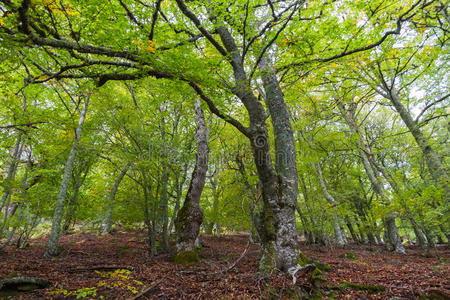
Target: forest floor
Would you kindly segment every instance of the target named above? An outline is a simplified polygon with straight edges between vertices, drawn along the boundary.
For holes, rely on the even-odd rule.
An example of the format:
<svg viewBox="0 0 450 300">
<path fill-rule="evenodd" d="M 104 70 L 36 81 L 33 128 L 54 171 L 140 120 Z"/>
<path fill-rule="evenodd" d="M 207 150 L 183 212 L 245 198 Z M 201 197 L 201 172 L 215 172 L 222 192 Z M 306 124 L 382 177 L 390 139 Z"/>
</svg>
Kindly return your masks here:
<svg viewBox="0 0 450 300">
<path fill-rule="evenodd" d="M 100 236 L 93 234 L 79 233 L 63 236 L 59 242 L 64 251 L 56 258 L 44 260 L 43 255 L 46 243 L 46 237 L 31 240 L 31 246 L 20 250 L 10 245 L 0 253 L 0 278 L 20 276 L 40 277 L 49 281 L 50 285 L 46 288 L 15 296 L 14 299 L 73 299 L 77 297 L 85 299 L 266 299 L 288 299 L 301 292 L 304 298 L 371 299 L 418 299 L 424 295 L 435 295 L 436 299 L 450 299 L 450 250 L 442 244 L 427 256 L 422 256 L 418 248 L 408 245 L 406 256 L 390 253 L 380 246 L 359 245 L 330 249 L 301 245 L 301 249 L 309 257 L 331 267 L 329 271 L 323 272 L 320 280 L 312 280 L 312 274 L 298 273 L 296 285 L 288 275 L 276 275 L 262 279 L 257 272 L 260 253 L 257 245 L 250 245 L 245 254 L 232 270 L 228 268 L 240 257 L 247 245 L 247 235 L 228 235 L 221 237 L 202 236 L 203 247 L 200 251 L 201 262 L 190 266 L 174 264 L 169 254 L 163 254 L 153 257 L 149 254 L 142 232 L 120 231 L 112 235 Z M 372 289 L 350 284 L 373 285 Z M 144 289 L 146 293 L 137 298 Z"/>
</svg>

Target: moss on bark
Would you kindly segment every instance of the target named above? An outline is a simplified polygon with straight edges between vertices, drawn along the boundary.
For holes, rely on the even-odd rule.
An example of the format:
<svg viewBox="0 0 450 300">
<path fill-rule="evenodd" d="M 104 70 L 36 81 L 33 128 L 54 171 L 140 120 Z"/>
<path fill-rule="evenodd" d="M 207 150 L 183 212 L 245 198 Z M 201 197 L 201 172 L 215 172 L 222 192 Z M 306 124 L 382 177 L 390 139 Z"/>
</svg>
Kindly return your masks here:
<svg viewBox="0 0 450 300">
<path fill-rule="evenodd" d="M 275 270 L 277 269 L 279 263 L 278 260 L 277 254 L 275 250 L 274 245 L 271 243 L 265 246 L 263 250 L 263 254 L 260 260 L 259 265 L 259 272 L 262 274 L 270 274 Z"/>
</svg>

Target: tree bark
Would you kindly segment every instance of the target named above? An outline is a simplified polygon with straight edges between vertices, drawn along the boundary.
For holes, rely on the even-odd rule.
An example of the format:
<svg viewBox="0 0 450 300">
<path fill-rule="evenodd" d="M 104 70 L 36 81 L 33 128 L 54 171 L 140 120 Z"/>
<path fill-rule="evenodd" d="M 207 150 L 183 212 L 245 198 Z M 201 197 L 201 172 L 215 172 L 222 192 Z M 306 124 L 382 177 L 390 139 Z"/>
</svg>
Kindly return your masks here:
<svg viewBox="0 0 450 300">
<path fill-rule="evenodd" d="M 295 215 L 295 211 L 297 206 L 298 188 L 298 174 L 296 164 L 296 153 L 293 132 L 286 103 L 276 75 L 267 57 L 263 57 L 260 62 L 259 67 L 263 74 L 262 76 L 267 106 L 270 113 L 275 139 L 275 153 L 276 187 L 277 199 L 272 208 L 275 215 L 276 227 L 276 236 L 275 247 L 282 272 L 298 266 L 298 258 L 299 254 L 298 247 Z"/>
<path fill-rule="evenodd" d="M 205 122 L 203 111 L 200 106 L 199 99 L 195 103 L 195 108 L 197 128 L 196 135 L 197 152 L 195 165 L 186 197 L 182 207 L 178 213 L 175 221 L 176 235 L 176 244 L 177 258 L 187 252 L 196 252 L 195 241 L 199 234 L 200 226 L 203 221 L 203 213 L 199 204 L 200 199 L 205 183 L 208 166 L 209 149 L 208 146 L 208 129 Z"/>
<path fill-rule="evenodd" d="M 432 177 L 437 185 L 443 184 L 446 190 L 448 196 L 448 171 L 445 169 L 439 156 L 430 145 L 428 141 L 425 137 L 417 123 L 412 117 L 408 110 L 404 107 L 394 87 L 389 88 L 385 85 L 384 87 L 383 87 L 386 93 L 381 95 L 388 98 L 396 110 L 411 133 L 422 152 L 424 158 Z M 450 199 L 447 198 L 448 202 Z"/>
<path fill-rule="evenodd" d="M 369 149 L 368 145 L 364 137 L 360 132 L 354 116 L 355 108 L 354 104 L 350 104 L 350 108 L 346 108 L 344 104 L 338 102 L 338 106 L 344 117 L 351 131 L 357 135 L 358 139 L 356 143 L 358 150 L 368 178 L 376 194 L 382 199 L 386 206 L 391 206 L 387 198 L 386 199 L 384 188 L 382 183 L 376 175 L 370 161 L 368 154 L 364 149 Z M 405 249 L 401 242 L 401 239 L 398 233 L 398 229 L 395 222 L 395 216 L 393 212 L 389 211 L 383 220 L 386 231 L 388 248 L 401 254 L 405 254 Z"/>
<path fill-rule="evenodd" d="M 118 176 L 115 180 L 114 184 L 111 189 L 108 200 L 108 208 L 106 213 L 105 216 L 102 228 L 102 234 L 108 234 L 111 232 L 112 222 L 112 216 L 114 208 L 115 202 L 115 197 L 118 190 L 119 185 L 131 166 L 131 163 L 127 163 L 126 165 L 121 171 Z"/>
<path fill-rule="evenodd" d="M 295 210 L 297 198 L 297 184 L 296 159 L 292 130 L 286 105 L 277 79 L 272 69 L 262 59 L 259 68 L 265 73 L 262 77 L 268 106 L 271 115 L 275 138 L 275 154 L 276 158 L 275 169 L 271 157 L 265 111 L 262 104 L 254 93 L 244 66 L 244 60 L 233 36 L 227 28 L 217 22 L 217 16 L 211 10 L 209 17 L 216 24 L 216 29 L 223 46 L 207 33 L 199 20 L 186 6 L 183 0 L 177 0 L 178 7 L 196 26 L 202 33 L 206 34 L 209 41 L 225 57 L 233 70 L 234 84 L 230 91 L 238 97 L 247 110 L 250 124 L 247 129 L 235 120 L 230 122 L 230 118 L 225 118 L 249 138 L 259 179 L 262 186 L 263 202 L 263 211 L 259 214 L 262 218 L 259 228 L 263 253 L 260 263 L 260 271 L 266 274 L 279 269 L 287 273 L 289 269 L 298 267 L 298 254 L 297 235 L 295 225 Z"/>
<path fill-rule="evenodd" d="M 73 164 L 76 156 L 79 141 L 81 137 L 82 130 L 86 115 L 88 107 L 89 101 L 89 97 L 86 97 L 79 119 L 78 126 L 75 131 L 75 135 L 72 147 L 68 157 L 65 165 L 64 170 L 62 181 L 60 186 L 58 195 L 56 201 L 52 222 L 52 226 L 50 235 L 46 250 L 45 251 L 44 256 L 49 258 L 50 257 L 57 256 L 59 252 L 58 247 L 59 238 L 61 230 L 61 224 L 64 208 L 65 200 L 70 179 L 73 168 Z"/>
</svg>

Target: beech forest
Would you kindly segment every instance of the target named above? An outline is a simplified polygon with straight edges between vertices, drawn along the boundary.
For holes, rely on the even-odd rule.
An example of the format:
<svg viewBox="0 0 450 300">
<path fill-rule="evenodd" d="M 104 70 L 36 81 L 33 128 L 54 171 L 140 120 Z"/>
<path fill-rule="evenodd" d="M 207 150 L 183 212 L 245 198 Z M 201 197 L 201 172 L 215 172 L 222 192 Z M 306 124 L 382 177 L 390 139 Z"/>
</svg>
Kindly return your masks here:
<svg viewBox="0 0 450 300">
<path fill-rule="evenodd" d="M 450 299 L 450 134 L 450 0 L 0 0 L 0 299 Z"/>
</svg>

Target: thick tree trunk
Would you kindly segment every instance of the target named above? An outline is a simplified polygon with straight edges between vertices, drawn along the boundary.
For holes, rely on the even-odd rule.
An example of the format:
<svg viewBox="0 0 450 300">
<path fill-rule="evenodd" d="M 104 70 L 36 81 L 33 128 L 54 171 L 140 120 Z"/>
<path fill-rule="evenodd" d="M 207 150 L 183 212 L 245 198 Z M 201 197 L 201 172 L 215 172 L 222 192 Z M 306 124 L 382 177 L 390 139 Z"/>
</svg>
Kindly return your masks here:
<svg viewBox="0 0 450 300">
<path fill-rule="evenodd" d="M 86 115 L 89 102 L 89 97 L 86 97 L 80 116 L 77 129 L 76 129 L 72 147 L 68 157 L 65 165 L 64 170 L 62 181 L 60 186 L 58 195 L 56 201 L 55 208 L 52 221 L 52 226 L 50 235 L 48 243 L 44 255 L 46 257 L 52 257 L 58 255 L 58 244 L 61 228 L 61 223 L 63 215 L 64 209 L 64 205 L 68 187 L 71 175 L 73 169 L 73 165 L 76 155 L 79 141 L 81 136 L 83 125 Z"/>
<path fill-rule="evenodd" d="M 383 200 L 386 206 L 391 205 L 386 197 L 383 185 L 376 175 L 370 162 L 369 153 L 370 155 L 369 147 L 364 137 L 360 132 L 354 117 L 355 107 L 352 103 L 347 110 L 343 104 L 339 102 L 338 106 L 342 113 L 351 131 L 357 135 L 358 139 L 356 143 L 363 164 L 368 178 L 376 194 Z M 398 229 L 395 222 L 395 216 L 393 212 L 389 211 L 383 220 L 388 240 L 386 241 L 389 249 L 405 255 L 405 249 L 401 242 L 401 239 L 398 233 Z M 368 149 L 367 152 L 363 149 Z"/>
<path fill-rule="evenodd" d="M 335 235 L 337 245 L 343 247 L 346 243 L 346 239 L 341 230 L 337 208 L 338 205 L 334 198 L 328 191 L 328 189 L 323 175 L 322 170 L 320 163 L 315 163 L 317 164 L 312 164 L 314 168 L 315 168 L 318 175 L 320 185 L 325 198 L 332 207 L 333 209 L 333 227 Z"/>
<path fill-rule="evenodd" d="M 287 272 L 292 267 L 296 268 L 298 264 L 298 252 L 297 237 L 295 225 L 295 210 L 297 198 L 297 177 L 294 142 L 289 117 L 280 87 L 275 76 L 270 68 L 266 69 L 266 64 L 262 63 L 260 67 L 265 73 L 263 79 L 266 92 L 266 98 L 274 127 L 275 141 L 276 171 L 273 165 L 270 153 L 266 116 L 263 106 L 255 95 L 244 67 L 244 61 L 236 42 L 230 31 L 221 24 L 217 23 L 216 31 L 220 37 L 223 47 L 209 38 L 215 47 L 225 56 L 233 70 L 234 80 L 234 85 L 231 89 L 232 93 L 240 99 L 248 112 L 250 124 L 248 128 L 238 127 L 249 138 L 258 174 L 262 188 L 264 207 L 262 214 L 263 219 L 260 228 L 265 232 L 261 232 L 263 253 L 260 263 L 260 271 L 265 273 L 280 269 Z M 195 23 L 199 30 L 203 31 L 198 19 L 185 5 L 183 1 L 177 0 L 178 6 L 183 13 Z M 210 18 L 213 22 L 218 20 L 211 9 Z"/>
<path fill-rule="evenodd" d="M 131 165 L 131 163 L 127 163 L 126 165 L 121 171 L 118 176 L 115 180 L 114 184 L 111 189 L 109 196 L 108 202 L 108 206 L 102 226 L 102 234 L 108 234 L 111 232 L 112 222 L 112 216 L 114 208 L 115 202 L 115 197 L 118 190 L 118 188 L 121 182 L 128 171 Z"/>
<path fill-rule="evenodd" d="M 421 230 L 414 217 L 410 216 L 408 217 L 410 221 L 414 231 L 416 239 L 416 241 L 419 246 L 423 251 L 427 251 L 428 249 L 428 247 L 425 236 Z"/>
<path fill-rule="evenodd" d="M 263 73 L 262 78 L 265 91 L 266 102 L 270 113 L 275 139 L 275 165 L 277 181 L 276 183 L 276 190 L 278 198 L 272 208 L 275 216 L 276 224 L 276 240 L 275 247 L 282 272 L 298 266 L 298 254 L 299 256 L 297 237 L 295 214 L 295 210 L 297 206 L 298 188 L 298 174 L 296 164 L 296 153 L 292 127 L 290 121 L 289 115 L 282 91 L 275 73 L 268 59 L 264 57 L 260 60 L 259 68 Z"/>
<path fill-rule="evenodd" d="M 203 220 L 203 213 L 199 204 L 200 199 L 205 183 L 208 166 L 209 149 L 208 146 L 208 129 L 206 125 L 203 112 L 200 106 L 199 99 L 195 103 L 195 108 L 197 128 L 196 135 L 197 152 L 195 165 L 190 184 L 183 206 L 178 213 L 175 222 L 176 233 L 177 237 L 176 242 L 176 248 L 177 254 L 174 259 L 178 262 L 187 263 L 195 262 L 198 258 L 195 246 L 195 240 L 199 234 L 200 226 Z"/>
</svg>

